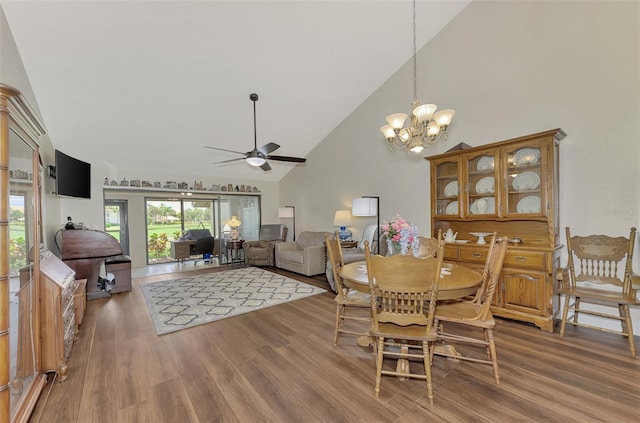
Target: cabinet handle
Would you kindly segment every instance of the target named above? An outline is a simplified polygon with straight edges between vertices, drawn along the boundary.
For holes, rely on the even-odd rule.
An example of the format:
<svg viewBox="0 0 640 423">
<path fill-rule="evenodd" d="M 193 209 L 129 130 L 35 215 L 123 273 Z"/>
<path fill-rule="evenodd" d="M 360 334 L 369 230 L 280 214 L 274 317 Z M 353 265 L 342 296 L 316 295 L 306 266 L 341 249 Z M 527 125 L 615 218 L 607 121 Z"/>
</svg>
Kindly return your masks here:
<svg viewBox="0 0 640 423">
<path fill-rule="evenodd" d="M 473 257 L 477 257 L 478 258 L 482 257 L 482 253 L 477 252 L 473 252 L 472 255 Z"/>
<path fill-rule="evenodd" d="M 522 256 L 517 256 L 516 258 L 515 256 L 515 261 L 520 262 L 524 262 L 528 259 L 526 257 Z"/>
</svg>

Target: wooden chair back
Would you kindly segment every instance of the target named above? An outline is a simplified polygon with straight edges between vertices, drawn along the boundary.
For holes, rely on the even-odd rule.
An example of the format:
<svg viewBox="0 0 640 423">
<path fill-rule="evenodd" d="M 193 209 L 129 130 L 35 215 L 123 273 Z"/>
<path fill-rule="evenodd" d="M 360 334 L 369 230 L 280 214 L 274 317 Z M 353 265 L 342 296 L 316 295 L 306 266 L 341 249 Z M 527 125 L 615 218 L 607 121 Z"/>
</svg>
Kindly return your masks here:
<svg viewBox="0 0 640 423">
<path fill-rule="evenodd" d="M 481 320 L 487 320 L 491 314 L 490 309 L 499 280 L 508 246 L 508 238 L 504 237 L 496 240 L 496 232 L 491 237 L 488 254 L 483 274 L 483 279 L 480 287 L 477 292 L 474 300 L 480 307 L 480 311 L 477 318 Z"/>
<path fill-rule="evenodd" d="M 491 274 L 491 262 L 493 251 L 496 241 L 497 233 L 493 232 L 489 240 L 488 245 L 489 247 L 485 263 L 483 270 L 482 281 L 475 295 L 474 301 L 478 303 L 484 301 L 488 287 Z"/>
<path fill-rule="evenodd" d="M 336 236 L 332 238 L 329 235 L 325 234 L 325 242 L 328 258 L 332 266 L 332 271 L 335 283 L 335 287 L 340 299 L 345 299 L 346 294 L 346 290 L 339 272 L 343 265 L 341 256 L 339 238 Z"/>
<path fill-rule="evenodd" d="M 435 257 L 437 253 L 439 246 L 439 238 L 428 238 L 419 236 L 419 250 L 418 257 Z"/>
<path fill-rule="evenodd" d="M 400 326 L 419 325 L 425 326 L 428 333 L 433 326 L 440 275 L 443 258 L 444 246 L 441 242 L 437 254 L 438 258 L 431 257 L 419 258 L 409 255 L 395 255 L 387 257 L 371 254 L 368 244 L 365 245 L 365 253 L 372 306 L 372 326 L 377 330 L 379 323 L 392 323 Z"/>
<path fill-rule="evenodd" d="M 566 226 L 566 233 L 568 256 L 569 282 L 573 288 L 580 282 L 588 282 L 598 285 L 606 284 L 621 287 L 623 293 L 629 295 L 632 289 L 631 282 L 631 266 L 636 234 L 636 228 L 631 228 L 629 237 L 611 237 L 603 235 L 577 236 L 571 236 L 570 228 Z"/>
</svg>

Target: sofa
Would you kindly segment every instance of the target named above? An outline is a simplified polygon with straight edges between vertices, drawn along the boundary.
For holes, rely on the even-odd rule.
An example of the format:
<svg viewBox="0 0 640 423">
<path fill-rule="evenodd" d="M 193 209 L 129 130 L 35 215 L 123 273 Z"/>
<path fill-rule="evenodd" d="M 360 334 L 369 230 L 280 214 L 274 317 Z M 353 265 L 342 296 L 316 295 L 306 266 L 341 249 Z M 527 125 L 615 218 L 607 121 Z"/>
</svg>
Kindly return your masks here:
<svg viewBox="0 0 640 423">
<path fill-rule="evenodd" d="M 317 232 L 305 231 L 299 234 L 296 241 L 286 242 L 282 242 L 275 244 L 275 261 L 276 267 L 287 270 L 307 276 L 312 276 L 324 273 L 326 265 L 325 260 L 325 248 L 324 246 L 325 234 L 332 238 L 335 234 L 328 232 Z"/>
</svg>

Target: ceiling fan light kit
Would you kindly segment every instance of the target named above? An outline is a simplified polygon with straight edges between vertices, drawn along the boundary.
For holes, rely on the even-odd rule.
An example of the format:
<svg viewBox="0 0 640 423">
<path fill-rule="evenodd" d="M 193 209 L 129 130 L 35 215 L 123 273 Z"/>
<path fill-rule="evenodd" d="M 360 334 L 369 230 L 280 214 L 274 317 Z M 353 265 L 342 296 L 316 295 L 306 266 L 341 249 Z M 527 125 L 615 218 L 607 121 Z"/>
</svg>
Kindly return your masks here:
<svg viewBox="0 0 640 423">
<path fill-rule="evenodd" d="M 253 103 L 254 137 L 254 149 L 246 153 L 215 147 L 205 146 L 205 148 L 233 153 L 242 155 L 245 157 L 216 162 L 215 164 L 221 164 L 244 160 L 249 165 L 255 167 L 259 167 L 264 171 L 268 171 L 272 169 L 267 160 L 270 160 L 297 163 L 306 163 L 306 158 L 293 157 L 289 156 L 270 155 L 270 153 L 280 148 L 280 144 L 272 143 L 265 144 L 258 149 L 257 144 L 256 113 L 256 102 L 259 98 L 256 93 L 252 93 L 249 98 Z"/>
</svg>

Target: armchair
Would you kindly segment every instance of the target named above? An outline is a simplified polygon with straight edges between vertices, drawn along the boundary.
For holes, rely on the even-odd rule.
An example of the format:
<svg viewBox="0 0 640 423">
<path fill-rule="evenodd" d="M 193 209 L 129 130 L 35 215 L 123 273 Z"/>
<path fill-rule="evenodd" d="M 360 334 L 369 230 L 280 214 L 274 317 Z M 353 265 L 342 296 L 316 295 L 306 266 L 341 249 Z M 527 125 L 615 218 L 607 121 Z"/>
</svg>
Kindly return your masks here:
<svg viewBox="0 0 640 423">
<path fill-rule="evenodd" d="M 325 272 L 325 267 L 324 238 L 325 234 L 332 238 L 335 234 L 328 232 L 312 232 L 306 231 L 299 234 L 296 241 L 275 243 L 275 259 L 276 267 L 302 274 L 306 276 L 314 276 Z"/>
<path fill-rule="evenodd" d="M 243 246 L 246 262 L 248 265 L 263 266 L 274 266 L 275 262 L 275 244 L 278 242 L 284 242 L 286 239 L 288 228 L 280 224 L 267 224 L 260 227 L 260 239 L 256 241 L 244 241 Z"/>
</svg>

